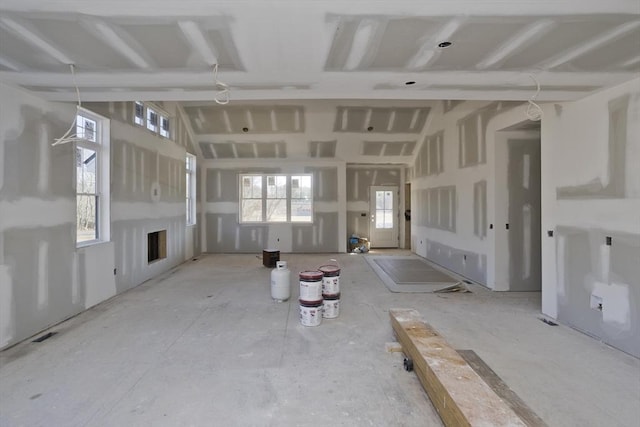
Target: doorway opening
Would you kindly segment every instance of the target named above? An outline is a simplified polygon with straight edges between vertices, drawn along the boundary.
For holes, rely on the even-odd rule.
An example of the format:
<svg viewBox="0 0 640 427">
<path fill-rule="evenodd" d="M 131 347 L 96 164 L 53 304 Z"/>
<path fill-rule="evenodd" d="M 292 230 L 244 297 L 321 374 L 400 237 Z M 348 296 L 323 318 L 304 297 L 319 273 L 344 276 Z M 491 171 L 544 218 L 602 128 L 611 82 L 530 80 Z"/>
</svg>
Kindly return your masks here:
<svg viewBox="0 0 640 427">
<path fill-rule="evenodd" d="M 526 122 L 496 133 L 495 162 L 495 212 L 494 216 L 495 226 L 494 234 L 495 238 L 495 273 L 494 290 L 503 291 L 541 291 L 541 143 L 539 122 Z"/>
</svg>

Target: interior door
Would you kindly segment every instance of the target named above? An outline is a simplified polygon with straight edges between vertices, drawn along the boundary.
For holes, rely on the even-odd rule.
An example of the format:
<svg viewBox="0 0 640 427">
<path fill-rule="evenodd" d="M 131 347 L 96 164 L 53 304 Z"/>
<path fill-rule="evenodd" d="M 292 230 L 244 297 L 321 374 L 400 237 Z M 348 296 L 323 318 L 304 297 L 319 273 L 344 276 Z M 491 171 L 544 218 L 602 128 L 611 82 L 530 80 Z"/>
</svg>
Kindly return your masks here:
<svg viewBox="0 0 640 427">
<path fill-rule="evenodd" d="M 541 289 L 541 206 L 540 145 L 536 140 L 509 140 L 508 186 L 509 207 L 508 216 L 509 258 L 510 262 L 509 271 L 509 290 L 514 291 L 535 291 Z"/>
<path fill-rule="evenodd" d="M 370 189 L 370 234 L 369 239 L 372 248 L 398 248 L 398 187 L 392 186 L 372 186 Z"/>
</svg>

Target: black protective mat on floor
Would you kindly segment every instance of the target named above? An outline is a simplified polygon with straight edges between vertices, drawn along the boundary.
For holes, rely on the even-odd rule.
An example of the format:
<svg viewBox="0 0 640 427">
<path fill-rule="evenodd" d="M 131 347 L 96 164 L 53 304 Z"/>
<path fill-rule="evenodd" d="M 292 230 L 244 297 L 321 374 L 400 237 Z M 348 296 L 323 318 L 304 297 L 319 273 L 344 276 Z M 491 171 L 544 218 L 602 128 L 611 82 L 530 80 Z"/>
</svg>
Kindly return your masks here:
<svg viewBox="0 0 640 427">
<path fill-rule="evenodd" d="M 433 292 L 442 288 L 458 283 L 459 281 L 439 269 L 436 268 L 424 260 L 415 256 L 403 257 L 393 256 L 389 257 L 381 256 L 369 256 L 364 257 L 391 292 Z"/>
</svg>

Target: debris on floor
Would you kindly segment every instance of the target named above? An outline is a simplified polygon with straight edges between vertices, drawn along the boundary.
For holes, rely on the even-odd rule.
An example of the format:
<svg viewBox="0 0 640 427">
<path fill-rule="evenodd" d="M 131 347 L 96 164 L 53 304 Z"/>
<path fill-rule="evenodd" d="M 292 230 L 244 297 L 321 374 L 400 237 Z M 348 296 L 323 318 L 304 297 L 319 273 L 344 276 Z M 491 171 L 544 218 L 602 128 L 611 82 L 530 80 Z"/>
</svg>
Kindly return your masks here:
<svg viewBox="0 0 640 427">
<path fill-rule="evenodd" d="M 435 290 L 432 292 L 437 293 L 447 293 L 456 292 L 465 293 L 469 293 L 471 292 L 466 286 L 463 282 L 458 282 L 456 284 Z"/>
</svg>

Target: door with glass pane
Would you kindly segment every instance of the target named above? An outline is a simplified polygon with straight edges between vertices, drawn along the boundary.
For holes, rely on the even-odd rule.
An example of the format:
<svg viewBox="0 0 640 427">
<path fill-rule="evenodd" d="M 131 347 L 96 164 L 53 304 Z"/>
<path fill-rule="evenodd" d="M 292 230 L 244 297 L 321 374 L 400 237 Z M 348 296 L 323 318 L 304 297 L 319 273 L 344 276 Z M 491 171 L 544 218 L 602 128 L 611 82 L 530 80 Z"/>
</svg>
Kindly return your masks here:
<svg viewBox="0 0 640 427">
<path fill-rule="evenodd" d="M 370 188 L 370 238 L 371 247 L 386 248 L 398 248 L 398 187 L 386 186 L 375 186 Z"/>
</svg>

